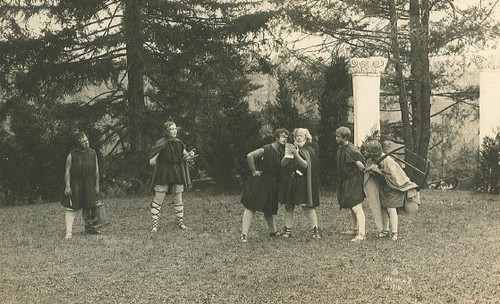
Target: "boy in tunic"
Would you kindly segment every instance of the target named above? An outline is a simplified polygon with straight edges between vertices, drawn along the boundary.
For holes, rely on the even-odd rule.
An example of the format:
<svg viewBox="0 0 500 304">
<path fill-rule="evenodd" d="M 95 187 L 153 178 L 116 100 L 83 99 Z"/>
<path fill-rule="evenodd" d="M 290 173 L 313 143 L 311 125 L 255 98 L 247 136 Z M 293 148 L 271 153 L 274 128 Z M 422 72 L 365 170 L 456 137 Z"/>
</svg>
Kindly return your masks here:
<svg viewBox="0 0 500 304">
<path fill-rule="evenodd" d="M 351 229 L 344 232 L 343 234 L 356 235 L 351 241 L 356 242 L 366 240 L 365 223 L 365 215 L 362 206 L 364 198 L 364 192 L 363 188 L 364 180 L 364 168 L 363 157 L 360 152 L 349 140 L 351 136 L 351 131 L 346 127 L 341 127 L 336 130 L 335 135 L 336 142 L 340 145 L 337 152 L 336 157 L 338 180 L 337 195 L 339 204 L 341 209 L 351 209 Z"/>
<path fill-rule="evenodd" d="M 191 187 L 191 181 L 187 161 L 193 159 L 195 155 L 194 149 L 187 153 L 185 144 L 177 137 L 177 127 L 174 122 L 169 121 L 164 124 L 165 130 L 165 135 L 155 143 L 149 156 L 150 160 L 149 163 L 154 167 L 151 180 L 151 186 L 154 186 L 155 194 L 150 206 L 151 207 L 152 225 L 151 233 L 156 234 L 158 229 L 158 225 L 161 208 L 166 194 L 173 194 L 173 203 L 177 222 L 177 226 L 181 229 L 188 229 L 184 222 L 184 207 L 182 197 L 185 187 Z"/>
</svg>

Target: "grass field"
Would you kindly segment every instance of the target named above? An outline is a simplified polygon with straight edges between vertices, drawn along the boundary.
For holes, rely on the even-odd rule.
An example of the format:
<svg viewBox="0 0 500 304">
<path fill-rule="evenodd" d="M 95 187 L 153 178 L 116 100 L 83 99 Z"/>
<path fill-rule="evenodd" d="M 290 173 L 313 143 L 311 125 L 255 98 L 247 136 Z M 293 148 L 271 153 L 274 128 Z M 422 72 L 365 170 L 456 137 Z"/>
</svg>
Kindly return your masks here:
<svg viewBox="0 0 500 304">
<path fill-rule="evenodd" d="M 270 239 L 263 216 L 255 216 L 247 244 L 238 243 L 242 210 L 238 194 L 223 194 L 208 190 L 187 192 L 185 196 L 187 232 L 176 229 L 172 206 L 163 210 L 158 236 L 154 239 L 150 237 L 149 197 L 105 200 L 107 211 L 112 221 L 101 236 L 84 235 L 81 220 L 76 221 L 72 240 L 64 241 L 64 210 L 58 203 L 0 208 L 1 231 L 0 250 L 0 303 L 270 303 L 500 303 L 500 202 L 497 196 L 456 191 L 427 190 L 422 193 L 423 204 L 417 214 L 400 217 L 400 241 L 375 239 L 373 220 L 366 205 L 368 237 L 364 243 L 353 243 L 340 232 L 348 227 L 349 212 L 339 210 L 333 193 L 322 193 L 321 205 L 317 210 L 323 239 L 313 240 L 302 210 L 297 211 L 292 239 Z M 278 224 L 283 226 L 283 210 L 279 209 Z"/>
</svg>

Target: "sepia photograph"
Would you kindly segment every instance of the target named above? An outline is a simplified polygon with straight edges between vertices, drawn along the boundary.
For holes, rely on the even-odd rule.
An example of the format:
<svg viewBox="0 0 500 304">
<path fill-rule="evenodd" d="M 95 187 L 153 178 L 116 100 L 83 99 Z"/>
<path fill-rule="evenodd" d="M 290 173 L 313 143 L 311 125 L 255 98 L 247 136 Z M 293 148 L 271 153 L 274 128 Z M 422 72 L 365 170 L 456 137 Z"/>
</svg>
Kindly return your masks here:
<svg viewBox="0 0 500 304">
<path fill-rule="evenodd" d="M 392 304 L 500 304 L 500 0 L 0 0 L 0 304 L 158 304 Z"/>
</svg>

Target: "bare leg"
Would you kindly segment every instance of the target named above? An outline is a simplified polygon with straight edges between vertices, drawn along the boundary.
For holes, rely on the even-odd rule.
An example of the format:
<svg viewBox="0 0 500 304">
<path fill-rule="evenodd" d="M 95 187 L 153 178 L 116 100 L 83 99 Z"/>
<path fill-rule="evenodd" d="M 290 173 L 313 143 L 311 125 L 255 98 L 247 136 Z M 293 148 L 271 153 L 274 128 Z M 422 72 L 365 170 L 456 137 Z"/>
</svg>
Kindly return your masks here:
<svg viewBox="0 0 500 304">
<path fill-rule="evenodd" d="M 291 236 L 291 232 L 293 225 L 293 218 L 295 205 L 290 205 L 286 204 L 285 207 L 285 230 L 282 235 L 282 236 L 286 238 Z"/>
<path fill-rule="evenodd" d="M 320 238 L 318 223 L 317 214 L 315 209 L 313 208 L 311 208 L 303 207 L 303 209 L 307 218 L 308 218 L 313 235 L 313 238 L 318 239 Z"/>
<path fill-rule="evenodd" d="M 72 237 L 72 232 L 73 226 L 77 211 L 66 209 L 65 216 L 65 224 L 66 230 L 65 239 L 71 239 Z"/>
<path fill-rule="evenodd" d="M 151 204 L 151 210 L 150 208 L 152 219 L 152 228 L 151 233 L 156 233 L 157 232 L 160 213 L 164 198 L 165 198 L 166 193 L 164 192 L 155 192 L 155 195 L 153 200 Z"/>
<path fill-rule="evenodd" d="M 361 203 L 351 208 L 354 213 L 356 217 L 358 225 L 358 232 L 357 236 L 353 239 L 350 241 L 361 241 L 365 239 L 366 230 L 365 229 L 365 223 L 366 221 L 364 212 L 362 207 L 362 203 Z"/>
<path fill-rule="evenodd" d="M 264 216 L 266 221 L 268 225 L 269 232 L 270 234 L 274 234 L 278 231 L 277 230 L 275 219 L 275 216 L 273 215 L 267 215 L 265 214 Z"/>
<path fill-rule="evenodd" d="M 183 229 L 187 229 L 187 227 L 184 223 L 184 219 L 183 217 L 184 215 L 183 210 L 184 212 L 184 207 L 182 199 L 182 192 L 181 192 L 174 194 L 174 208 L 178 225 L 179 228 Z"/>
<path fill-rule="evenodd" d="M 397 240 L 398 236 L 398 216 L 396 208 L 387 208 L 388 213 L 389 215 L 389 219 L 393 236 L 392 238 L 393 240 Z"/>
<path fill-rule="evenodd" d="M 248 235 L 249 229 L 255 212 L 245 208 L 242 218 L 242 235 Z"/>
</svg>

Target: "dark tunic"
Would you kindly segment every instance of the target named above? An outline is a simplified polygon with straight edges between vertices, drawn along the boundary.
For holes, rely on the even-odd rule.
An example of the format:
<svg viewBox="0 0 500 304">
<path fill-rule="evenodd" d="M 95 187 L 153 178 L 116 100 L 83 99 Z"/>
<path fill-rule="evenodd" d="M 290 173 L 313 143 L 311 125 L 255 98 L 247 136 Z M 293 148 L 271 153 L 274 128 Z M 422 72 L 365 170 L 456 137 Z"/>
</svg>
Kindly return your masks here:
<svg viewBox="0 0 500 304">
<path fill-rule="evenodd" d="M 406 192 L 401 191 L 390 188 L 388 184 L 383 182 L 382 187 L 382 188 L 380 192 L 380 197 L 381 207 L 384 208 L 399 208 L 404 206 L 405 199 L 406 195 Z"/>
<path fill-rule="evenodd" d="M 280 147 L 278 152 L 275 150 L 271 144 L 263 146 L 264 152 L 263 156 L 259 161 L 259 165 L 257 169 L 263 173 L 258 177 L 249 177 L 247 178 L 241 200 L 242 204 L 249 210 L 262 212 L 266 215 L 273 215 L 277 214 L 278 208 L 278 186 L 281 175 L 281 168 L 280 161 L 284 154 L 284 147 Z"/>
<path fill-rule="evenodd" d="M 279 188 L 279 202 L 283 204 L 296 205 L 304 205 L 308 207 L 315 207 L 319 206 L 318 174 L 317 165 L 317 158 L 314 149 L 309 146 L 305 146 L 299 149 L 300 156 L 305 159 L 309 158 L 308 164 L 308 168 L 302 168 L 296 159 L 290 159 L 286 166 L 282 170 L 283 175 L 282 176 Z M 308 186 L 308 177 L 310 177 L 310 186 Z"/>
<path fill-rule="evenodd" d="M 340 208 L 351 208 L 361 203 L 365 199 L 363 187 L 364 181 L 364 173 L 354 164 L 358 161 L 363 162 L 363 158 L 360 152 L 352 143 L 348 143 L 347 145 L 339 147 L 336 156 L 338 180 L 337 195 Z"/>
<path fill-rule="evenodd" d="M 69 208 L 76 210 L 83 208 L 88 208 L 95 207 L 96 203 L 96 194 L 95 190 L 96 184 L 96 152 L 91 148 L 85 150 L 75 149 L 70 152 L 71 156 L 70 181 L 71 196 L 64 196 L 62 202 L 63 206 Z"/>
<path fill-rule="evenodd" d="M 186 182 L 186 178 L 183 172 L 182 166 L 184 161 L 183 158 L 183 152 L 185 149 L 185 144 L 181 140 L 174 138 L 166 141 L 159 151 L 159 154 L 157 159 L 156 172 L 154 178 L 154 185 L 170 185 L 175 184 L 184 185 Z"/>
</svg>

